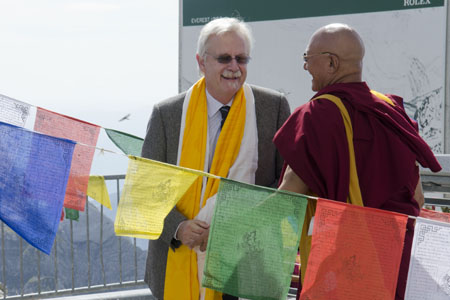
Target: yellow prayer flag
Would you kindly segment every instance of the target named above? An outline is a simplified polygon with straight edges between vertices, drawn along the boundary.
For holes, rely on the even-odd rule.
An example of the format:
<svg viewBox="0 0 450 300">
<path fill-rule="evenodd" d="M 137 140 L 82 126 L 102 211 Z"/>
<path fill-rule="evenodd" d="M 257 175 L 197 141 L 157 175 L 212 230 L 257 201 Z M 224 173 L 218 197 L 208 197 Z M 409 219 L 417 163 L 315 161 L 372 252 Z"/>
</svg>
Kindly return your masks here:
<svg viewBox="0 0 450 300">
<path fill-rule="evenodd" d="M 103 176 L 90 176 L 88 185 L 87 194 L 90 197 L 111 210 L 112 209 L 110 200 L 108 192 L 106 186 L 105 181 Z"/>
<path fill-rule="evenodd" d="M 201 175 L 209 175 L 209 174 L 176 166 L 138 157 L 130 156 L 129 163 L 123 190 L 120 200 L 114 225 L 116 235 L 127 236 L 150 239 L 158 239 L 162 231 L 164 220 L 167 215 L 196 179 Z"/>
</svg>

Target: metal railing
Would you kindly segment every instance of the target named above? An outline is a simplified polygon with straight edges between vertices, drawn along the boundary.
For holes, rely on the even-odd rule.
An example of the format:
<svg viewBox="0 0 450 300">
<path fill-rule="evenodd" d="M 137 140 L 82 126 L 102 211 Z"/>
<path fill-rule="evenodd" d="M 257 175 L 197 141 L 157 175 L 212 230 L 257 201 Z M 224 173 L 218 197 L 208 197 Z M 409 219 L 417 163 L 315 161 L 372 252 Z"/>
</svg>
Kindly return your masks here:
<svg viewBox="0 0 450 300">
<path fill-rule="evenodd" d="M 85 257 L 87 257 L 86 261 L 77 261 L 74 246 L 74 234 L 80 235 L 82 233 L 77 230 L 76 221 L 69 219 L 63 221 L 69 221 L 69 225 L 70 245 L 67 250 L 66 243 L 60 246 L 60 242 L 66 240 L 66 236 L 61 237 L 61 229 L 61 223 L 50 256 L 42 255 L 40 251 L 31 247 L 26 243 L 24 244 L 23 239 L 14 233 L 1 221 L 1 258 L 2 266 L 1 274 L 0 299 L 12 299 L 16 298 L 27 299 L 38 299 L 49 298 L 57 296 L 72 295 L 129 289 L 146 288 L 143 278 L 143 266 L 138 264 L 138 249 L 135 238 L 125 238 L 129 244 L 132 239 L 132 251 L 128 247 L 126 252 L 122 250 L 124 238 L 120 237 L 113 237 L 117 240 L 118 282 L 111 282 L 107 281 L 104 243 L 105 223 L 111 224 L 111 220 L 106 220 L 104 209 L 101 204 L 99 208 L 99 224 L 90 223 L 90 208 L 97 207 L 87 198 L 84 215 L 86 231 L 85 235 L 86 249 Z M 99 284 L 92 281 L 93 269 L 92 262 L 93 244 L 98 245 L 99 251 L 100 271 L 101 277 Z M 125 281 L 123 275 L 124 266 L 122 259 L 124 255 L 128 257 L 133 256 L 132 271 L 134 275 L 132 279 Z M 106 182 L 115 182 L 117 197 L 116 207 L 119 201 L 121 181 L 125 179 L 125 175 L 104 176 Z M 87 284 L 80 286 L 76 286 L 76 269 L 81 265 L 88 266 L 85 275 Z M 61 261 L 60 256 L 70 251 L 70 283 L 67 288 L 67 267 L 61 271 Z M 53 265 L 53 279 L 47 275 L 43 279 L 42 264 L 47 263 L 47 271 L 49 260 Z M 17 240 L 19 245 L 18 254 L 14 256 L 14 251 L 8 250 L 8 258 L 6 243 L 16 244 Z M 47 283 L 52 280 L 54 288 L 50 290 L 43 290 L 43 281 Z M 8 260 L 13 260 L 12 264 L 17 265 L 17 255 L 19 260 L 18 269 L 8 268 Z M 31 282 L 31 286 L 35 287 L 34 292 L 29 292 L 30 288 L 25 289 L 25 280 Z M 98 224 L 98 242 L 93 236 L 93 230 Z M 35 251 L 35 264 L 29 263 Z M 6 231 L 10 231 L 9 237 L 13 236 L 7 242 Z M 66 275 L 66 282 L 62 284 L 62 274 Z M 30 269 L 35 269 L 34 273 L 30 278 Z M 16 292 L 10 293 L 13 285 Z M 18 282 L 13 282 L 18 278 L 20 282 L 17 290 Z M 131 267 L 127 264 L 128 272 Z M 150 290 L 147 295 L 151 295 Z"/>
<path fill-rule="evenodd" d="M 442 196 L 430 196 L 426 197 L 425 203 L 429 205 L 444 206 L 450 207 L 450 173 L 445 172 L 441 172 L 436 174 L 429 172 L 422 172 L 421 177 L 423 189 L 425 193 L 441 193 Z"/>
</svg>

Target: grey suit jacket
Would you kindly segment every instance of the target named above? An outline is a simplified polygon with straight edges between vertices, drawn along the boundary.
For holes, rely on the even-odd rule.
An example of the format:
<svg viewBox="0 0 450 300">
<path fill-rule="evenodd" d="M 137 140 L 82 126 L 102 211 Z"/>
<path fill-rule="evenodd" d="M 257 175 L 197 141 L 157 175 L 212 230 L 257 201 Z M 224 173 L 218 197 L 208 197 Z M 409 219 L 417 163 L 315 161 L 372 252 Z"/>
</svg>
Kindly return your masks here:
<svg viewBox="0 0 450 300">
<path fill-rule="evenodd" d="M 272 142 L 274 135 L 288 117 L 290 113 L 289 105 L 284 95 L 272 90 L 255 86 L 251 86 L 254 95 L 258 136 L 258 166 L 255 177 L 255 184 L 265 186 L 276 187 L 282 169 L 283 161 Z M 143 157 L 176 165 L 183 103 L 185 92 L 164 101 L 154 106 L 148 125 L 147 131 L 142 151 Z M 180 246 L 180 242 L 173 239 L 177 226 L 187 218 L 174 207 L 165 219 L 163 231 L 159 239 L 149 241 L 145 277 L 145 281 L 149 286 L 154 296 L 163 300 L 166 264 L 168 251 L 175 251 Z"/>
</svg>

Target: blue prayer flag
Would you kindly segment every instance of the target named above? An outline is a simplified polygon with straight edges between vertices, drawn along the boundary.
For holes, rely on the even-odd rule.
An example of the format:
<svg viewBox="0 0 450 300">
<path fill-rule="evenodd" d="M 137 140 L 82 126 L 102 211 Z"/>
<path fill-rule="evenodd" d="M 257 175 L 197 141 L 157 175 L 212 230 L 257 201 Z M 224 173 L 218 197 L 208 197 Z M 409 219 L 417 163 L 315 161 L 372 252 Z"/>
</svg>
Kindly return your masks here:
<svg viewBox="0 0 450 300">
<path fill-rule="evenodd" d="M 46 254 L 50 254 L 59 223 L 62 210 L 75 142 L 32 132 L 16 126 L 0 122 L 0 219 L 29 243 Z"/>
</svg>

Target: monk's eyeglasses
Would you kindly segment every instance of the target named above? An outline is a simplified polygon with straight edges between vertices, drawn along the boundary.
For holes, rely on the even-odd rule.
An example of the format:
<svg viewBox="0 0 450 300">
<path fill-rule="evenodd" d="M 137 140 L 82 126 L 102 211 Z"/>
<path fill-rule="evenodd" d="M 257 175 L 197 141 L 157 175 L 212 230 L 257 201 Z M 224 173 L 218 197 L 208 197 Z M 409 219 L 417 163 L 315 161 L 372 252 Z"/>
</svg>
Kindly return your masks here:
<svg viewBox="0 0 450 300">
<path fill-rule="evenodd" d="M 336 54 L 329 52 L 319 52 L 321 53 L 313 54 L 308 54 L 304 53 L 303 56 L 303 60 L 306 64 L 307 63 L 309 58 L 316 56 L 323 55 L 333 55 L 337 56 Z"/>
<path fill-rule="evenodd" d="M 241 65 L 245 65 L 248 64 L 251 58 L 248 56 L 242 55 L 232 56 L 228 54 L 225 54 L 217 56 L 212 55 L 208 53 L 205 54 L 209 55 L 215 59 L 218 63 L 223 64 L 227 64 L 231 63 L 233 59 L 236 60 L 237 64 Z"/>
</svg>

